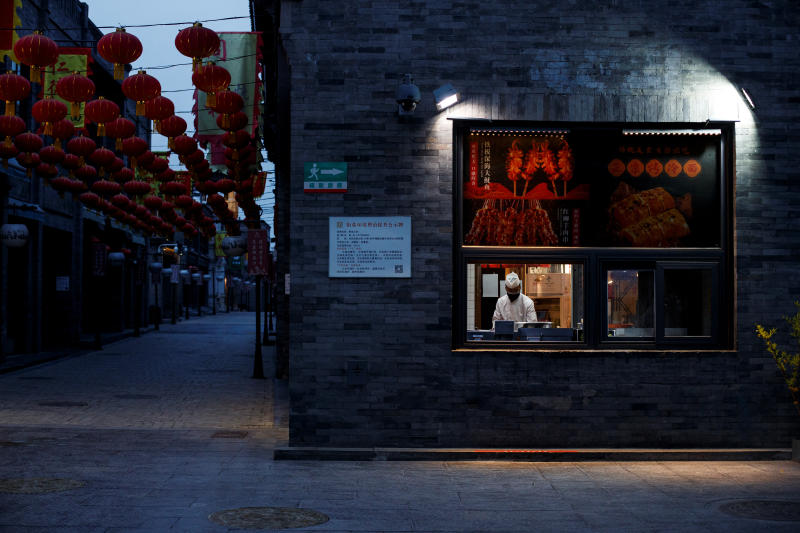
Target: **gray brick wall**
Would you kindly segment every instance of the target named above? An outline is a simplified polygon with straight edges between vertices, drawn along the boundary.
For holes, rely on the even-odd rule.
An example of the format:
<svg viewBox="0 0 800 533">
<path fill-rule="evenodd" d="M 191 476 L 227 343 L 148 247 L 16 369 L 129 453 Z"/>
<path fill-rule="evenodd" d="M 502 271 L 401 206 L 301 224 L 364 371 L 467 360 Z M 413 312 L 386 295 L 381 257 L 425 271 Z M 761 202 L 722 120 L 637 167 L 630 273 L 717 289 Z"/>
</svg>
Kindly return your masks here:
<svg viewBox="0 0 800 533">
<path fill-rule="evenodd" d="M 343 446 L 788 446 L 790 437 L 800 435 L 800 421 L 772 360 L 764 355 L 752 333 L 755 322 L 777 323 L 800 295 L 798 259 L 799 152 L 800 10 L 794 0 L 752 1 L 625 0 L 545 2 L 539 1 L 333 2 L 308 0 L 282 3 L 281 31 L 292 72 L 291 184 L 290 272 L 291 444 Z M 453 186 L 451 116 L 512 120 L 677 122 L 713 119 L 736 120 L 736 210 L 737 350 L 712 353 L 553 353 L 455 352 L 451 350 Z M 410 215 L 412 223 L 412 279 L 329 279 L 327 268 L 329 215 L 379 216 Z M 307 161 L 348 161 L 349 193 L 342 195 L 311 195 L 302 192 L 303 163 Z M 398 121 L 393 94 L 405 72 L 412 73 L 424 96 L 412 120 Z M 430 92 L 447 81 L 462 90 L 463 103 L 437 115 Z M 348 361 L 367 361 L 367 378 L 362 385 L 346 372 Z M 752 113 L 738 94 L 740 86 L 748 89 L 758 106 Z"/>
</svg>

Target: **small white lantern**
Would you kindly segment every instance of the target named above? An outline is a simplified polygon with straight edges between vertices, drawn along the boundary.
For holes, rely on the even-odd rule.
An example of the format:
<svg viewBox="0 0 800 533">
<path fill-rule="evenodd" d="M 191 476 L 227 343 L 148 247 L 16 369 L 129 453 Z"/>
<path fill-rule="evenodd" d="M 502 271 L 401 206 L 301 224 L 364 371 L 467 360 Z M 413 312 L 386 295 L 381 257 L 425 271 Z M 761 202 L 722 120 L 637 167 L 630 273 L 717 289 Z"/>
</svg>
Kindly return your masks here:
<svg viewBox="0 0 800 533">
<path fill-rule="evenodd" d="M 0 239 L 5 246 L 12 248 L 18 248 L 23 246 L 27 243 L 29 236 L 28 228 L 23 224 L 3 224 L 0 228 Z"/>
<path fill-rule="evenodd" d="M 245 252 L 247 243 L 246 240 L 243 236 L 229 236 L 222 239 L 221 245 L 223 252 L 226 256 L 240 256 Z"/>
</svg>

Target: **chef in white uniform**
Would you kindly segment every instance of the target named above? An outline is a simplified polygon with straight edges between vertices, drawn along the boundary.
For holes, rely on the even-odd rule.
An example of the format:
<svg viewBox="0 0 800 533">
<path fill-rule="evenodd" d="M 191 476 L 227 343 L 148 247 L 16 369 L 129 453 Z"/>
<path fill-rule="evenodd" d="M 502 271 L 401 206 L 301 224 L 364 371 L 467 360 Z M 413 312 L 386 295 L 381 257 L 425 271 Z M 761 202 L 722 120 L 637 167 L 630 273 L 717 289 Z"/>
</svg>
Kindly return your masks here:
<svg viewBox="0 0 800 533">
<path fill-rule="evenodd" d="M 517 322 L 536 322 L 536 316 L 533 300 L 521 293 L 521 285 L 519 276 L 513 272 L 506 276 L 505 282 L 506 294 L 502 296 L 498 299 L 492 320 L 494 328 L 494 322 L 498 320 L 511 320 Z"/>
</svg>

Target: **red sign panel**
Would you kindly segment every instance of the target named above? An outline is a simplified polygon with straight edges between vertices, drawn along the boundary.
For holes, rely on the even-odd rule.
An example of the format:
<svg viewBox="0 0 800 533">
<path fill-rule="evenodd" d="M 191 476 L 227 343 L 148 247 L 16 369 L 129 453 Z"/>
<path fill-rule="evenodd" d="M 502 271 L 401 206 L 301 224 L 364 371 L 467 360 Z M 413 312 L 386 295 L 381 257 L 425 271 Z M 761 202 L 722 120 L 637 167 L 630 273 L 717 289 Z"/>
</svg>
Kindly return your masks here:
<svg viewBox="0 0 800 533">
<path fill-rule="evenodd" d="M 267 230 L 248 230 L 247 252 L 248 256 L 248 272 L 253 275 L 268 275 L 270 266 L 269 255 L 269 238 Z"/>
</svg>

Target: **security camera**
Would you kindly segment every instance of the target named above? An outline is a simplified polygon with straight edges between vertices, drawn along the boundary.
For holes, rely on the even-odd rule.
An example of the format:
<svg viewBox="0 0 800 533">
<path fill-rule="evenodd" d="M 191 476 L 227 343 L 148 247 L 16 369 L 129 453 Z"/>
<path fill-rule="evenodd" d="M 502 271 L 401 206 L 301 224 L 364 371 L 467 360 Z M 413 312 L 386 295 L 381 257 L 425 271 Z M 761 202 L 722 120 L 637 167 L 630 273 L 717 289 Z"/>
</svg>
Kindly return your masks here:
<svg viewBox="0 0 800 533">
<path fill-rule="evenodd" d="M 414 84 L 410 74 L 405 74 L 404 77 L 403 82 L 398 88 L 396 92 L 396 100 L 399 105 L 399 109 L 398 110 L 400 114 L 408 114 L 412 113 L 421 99 L 421 94 L 419 88 Z"/>
</svg>

